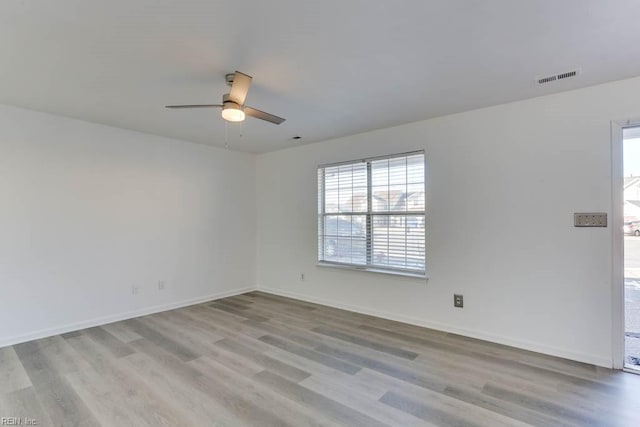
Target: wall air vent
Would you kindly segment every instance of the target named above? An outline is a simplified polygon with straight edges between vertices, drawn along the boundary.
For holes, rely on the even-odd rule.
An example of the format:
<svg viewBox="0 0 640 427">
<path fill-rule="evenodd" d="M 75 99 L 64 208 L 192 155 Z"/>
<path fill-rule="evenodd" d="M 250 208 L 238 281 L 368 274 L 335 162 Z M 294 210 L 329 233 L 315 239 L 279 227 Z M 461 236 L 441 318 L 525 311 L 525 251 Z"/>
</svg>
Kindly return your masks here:
<svg viewBox="0 0 640 427">
<path fill-rule="evenodd" d="M 536 80 L 538 84 L 544 84 L 552 82 L 569 78 L 575 77 L 579 75 L 579 69 L 575 70 L 574 70 L 558 74 L 555 74 L 537 79 Z"/>
</svg>

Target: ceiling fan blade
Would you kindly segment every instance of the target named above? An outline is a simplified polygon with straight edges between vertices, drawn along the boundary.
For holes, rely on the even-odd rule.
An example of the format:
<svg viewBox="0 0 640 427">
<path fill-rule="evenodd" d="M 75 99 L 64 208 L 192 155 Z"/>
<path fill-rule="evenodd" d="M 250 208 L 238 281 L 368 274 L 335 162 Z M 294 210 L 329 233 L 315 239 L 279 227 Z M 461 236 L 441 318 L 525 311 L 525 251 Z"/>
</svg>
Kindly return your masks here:
<svg viewBox="0 0 640 427">
<path fill-rule="evenodd" d="M 234 102 L 240 105 L 244 105 L 249 88 L 251 84 L 252 77 L 238 71 L 235 71 L 235 75 L 233 81 L 229 95 L 229 99 Z"/>
<path fill-rule="evenodd" d="M 255 109 L 251 107 L 245 106 L 244 109 L 245 114 L 252 117 L 270 122 L 278 125 L 285 121 L 285 119 L 265 112 Z"/>
<path fill-rule="evenodd" d="M 164 107 L 167 108 L 174 109 L 195 108 L 211 108 L 222 107 L 222 105 L 218 104 L 204 104 L 200 105 L 168 105 Z"/>
</svg>

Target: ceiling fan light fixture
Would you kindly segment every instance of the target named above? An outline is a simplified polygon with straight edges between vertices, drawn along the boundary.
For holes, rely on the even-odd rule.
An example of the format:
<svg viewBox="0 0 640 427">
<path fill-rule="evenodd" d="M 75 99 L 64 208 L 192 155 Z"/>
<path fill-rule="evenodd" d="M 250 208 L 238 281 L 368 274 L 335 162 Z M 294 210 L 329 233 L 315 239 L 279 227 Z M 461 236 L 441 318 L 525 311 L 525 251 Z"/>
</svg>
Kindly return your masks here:
<svg viewBox="0 0 640 427">
<path fill-rule="evenodd" d="M 231 85 L 231 91 L 222 97 L 222 104 L 199 104 L 177 105 L 167 105 L 166 108 L 176 109 L 189 108 L 222 108 L 221 115 L 224 120 L 230 122 L 242 122 L 248 116 L 278 125 L 285 121 L 285 119 L 245 105 L 245 100 L 251 83 L 252 77 L 238 71 L 234 73 L 226 74 L 226 82 Z"/>
<path fill-rule="evenodd" d="M 245 120 L 245 113 L 239 105 L 235 103 L 231 102 L 225 102 L 222 108 L 221 114 L 223 119 L 232 122 L 240 122 Z"/>
</svg>

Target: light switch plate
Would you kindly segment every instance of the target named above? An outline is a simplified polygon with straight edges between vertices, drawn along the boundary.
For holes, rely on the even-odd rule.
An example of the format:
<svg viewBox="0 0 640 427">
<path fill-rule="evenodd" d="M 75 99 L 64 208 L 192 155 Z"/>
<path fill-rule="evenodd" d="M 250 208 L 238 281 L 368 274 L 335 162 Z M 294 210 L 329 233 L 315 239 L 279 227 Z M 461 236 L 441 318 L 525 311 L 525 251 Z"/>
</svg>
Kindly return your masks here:
<svg viewBox="0 0 640 427">
<path fill-rule="evenodd" d="M 607 227 L 607 213 L 574 213 L 574 227 Z"/>
</svg>

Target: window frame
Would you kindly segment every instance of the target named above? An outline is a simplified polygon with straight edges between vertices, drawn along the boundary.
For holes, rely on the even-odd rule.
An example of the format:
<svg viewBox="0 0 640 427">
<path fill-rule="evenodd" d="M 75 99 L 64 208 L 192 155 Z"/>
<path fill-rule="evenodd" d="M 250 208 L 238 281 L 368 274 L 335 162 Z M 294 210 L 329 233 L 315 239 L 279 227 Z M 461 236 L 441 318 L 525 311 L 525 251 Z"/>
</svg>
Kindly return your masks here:
<svg viewBox="0 0 640 427">
<path fill-rule="evenodd" d="M 413 151 L 326 164 L 318 165 L 316 173 L 317 185 L 317 231 L 316 235 L 317 241 L 317 266 L 386 274 L 405 277 L 427 279 L 426 222 L 426 192 L 427 188 L 426 169 L 426 157 L 424 149 Z M 398 158 L 406 158 L 415 155 L 423 155 L 423 180 L 425 200 L 423 211 L 373 211 L 372 162 L 379 160 L 388 160 Z M 372 264 L 373 236 L 373 217 L 382 215 L 412 217 L 422 217 L 424 226 L 422 239 L 424 243 L 424 270 L 420 270 Z M 325 186 L 326 180 L 324 175 L 326 168 L 357 164 L 366 162 L 367 190 L 367 210 L 363 212 L 326 212 L 326 191 Z M 365 234 L 366 256 L 366 265 L 325 260 L 325 216 L 366 216 Z"/>
</svg>

